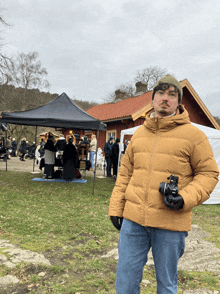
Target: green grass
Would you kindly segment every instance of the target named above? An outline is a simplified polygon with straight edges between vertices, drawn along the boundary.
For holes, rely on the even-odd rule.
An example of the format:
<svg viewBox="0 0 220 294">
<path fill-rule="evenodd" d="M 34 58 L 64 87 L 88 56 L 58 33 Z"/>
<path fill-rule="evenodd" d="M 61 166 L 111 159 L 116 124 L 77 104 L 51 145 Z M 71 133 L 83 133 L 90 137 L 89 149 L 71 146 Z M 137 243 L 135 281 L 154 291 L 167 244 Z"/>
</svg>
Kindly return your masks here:
<svg viewBox="0 0 220 294">
<path fill-rule="evenodd" d="M 0 205 L 0 238 L 8 240 L 19 247 L 42 253 L 53 261 L 51 267 L 21 263 L 13 269 L 9 269 L 4 266 L 0 266 L 0 277 L 9 274 L 16 275 L 21 281 L 20 286 L 15 286 L 16 292 L 20 294 L 19 290 L 21 286 L 29 286 L 28 293 L 70 293 L 78 292 L 83 293 L 106 293 L 115 294 L 116 267 L 118 263 L 114 259 L 100 258 L 101 255 L 105 255 L 108 251 L 116 247 L 119 235 L 118 231 L 114 228 L 109 219 L 108 213 L 109 199 L 115 183 L 108 178 L 104 179 L 96 179 L 94 196 L 92 193 L 93 189 L 93 177 L 86 177 L 88 182 L 84 184 L 37 182 L 30 181 L 34 177 L 31 173 L 4 171 L 0 171 L 1 198 Z M 193 209 L 192 222 L 199 225 L 212 235 L 208 239 L 213 242 L 220 248 L 220 205 L 201 205 Z M 202 288 L 218 289 L 220 282 L 220 276 L 207 272 L 201 273 L 180 271 L 178 293 L 182 293 L 186 289 Z M 141 293 L 156 293 L 156 282 L 154 268 L 146 266 L 143 275 L 143 280 L 150 280 L 150 285 L 141 284 Z M 41 272 L 45 272 L 45 276 L 37 276 Z"/>
<path fill-rule="evenodd" d="M 55 246 L 61 246 L 71 240 L 80 237 L 91 236 L 101 238 L 101 245 L 104 245 L 111 238 L 111 232 L 115 235 L 115 230 L 111 225 L 107 214 L 108 210 L 109 199 L 114 184 L 108 179 L 96 179 L 95 194 L 92 196 L 93 180 L 92 176 L 87 178 L 88 182 L 85 184 L 48 183 L 42 182 L 32 182 L 33 175 L 26 173 L 3 172 L 0 172 L 1 195 L 0 210 L 0 223 L 3 234 L 17 243 L 23 248 L 31 249 L 38 252 L 42 252 Z M 94 247 L 96 241 L 90 241 L 85 248 Z M 109 231 L 109 236 L 105 233 Z"/>
</svg>

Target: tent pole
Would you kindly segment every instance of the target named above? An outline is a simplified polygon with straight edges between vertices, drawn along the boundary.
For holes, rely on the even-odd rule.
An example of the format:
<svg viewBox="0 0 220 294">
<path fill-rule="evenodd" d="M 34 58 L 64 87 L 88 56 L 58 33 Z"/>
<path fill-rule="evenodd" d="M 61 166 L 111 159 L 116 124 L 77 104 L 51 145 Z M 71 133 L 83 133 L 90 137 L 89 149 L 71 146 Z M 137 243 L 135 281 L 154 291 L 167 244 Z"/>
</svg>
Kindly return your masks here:
<svg viewBox="0 0 220 294">
<path fill-rule="evenodd" d="M 6 172 L 7 170 L 7 128 L 6 130 L 6 134 L 5 143 L 6 155 L 5 160 L 6 158 Z"/>
<path fill-rule="evenodd" d="M 37 127 L 36 125 L 35 136 L 35 144 L 37 147 L 36 143 L 37 133 Z M 35 161 L 35 155 L 34 153 L 33 166 L 33 171 L 34 173 Z"/>
<path fill-rule="evenodd" d="M 94 175 L 93 190 L 93 194 L 94 196 L 94 191 L 95 181 L 96 171 L 97 163 L 96 165 L 97 161 L 97 157 L 98 145 L 99 134 L 99 130 L 97 130 L 97 140 L 96 149 L 95 164 Z"/>
</svg>

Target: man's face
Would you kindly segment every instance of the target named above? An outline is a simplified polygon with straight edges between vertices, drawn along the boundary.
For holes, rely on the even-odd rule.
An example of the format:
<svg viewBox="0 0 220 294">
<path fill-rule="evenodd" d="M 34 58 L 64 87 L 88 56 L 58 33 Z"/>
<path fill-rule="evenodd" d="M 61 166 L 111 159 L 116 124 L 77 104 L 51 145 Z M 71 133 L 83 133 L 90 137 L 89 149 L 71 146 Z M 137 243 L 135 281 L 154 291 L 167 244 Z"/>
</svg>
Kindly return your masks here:
<svg viewBox="0 0 220 294">
<path fill-rule="evenodd" d="M 154 98 L 154 100 L 152 101 L 155 112 L 155 117 L 162 117 L 171 115 L 176 111 L 178 104 L 178 93 L 173 86 L 170 86 L 168 89 L 164 90 L 159 90 L 155 93 Z"/>
</svg>

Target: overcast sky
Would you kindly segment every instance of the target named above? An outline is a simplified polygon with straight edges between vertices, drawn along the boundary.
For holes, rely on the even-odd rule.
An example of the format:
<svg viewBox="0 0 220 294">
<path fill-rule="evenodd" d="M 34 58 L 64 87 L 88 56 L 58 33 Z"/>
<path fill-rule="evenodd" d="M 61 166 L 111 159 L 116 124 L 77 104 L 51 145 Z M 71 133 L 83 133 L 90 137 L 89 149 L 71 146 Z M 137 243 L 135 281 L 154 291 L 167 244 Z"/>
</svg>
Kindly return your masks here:
<svg viewBox="0 0 220 294">
<path fill-rule="evenodd" d="M 214 110 L 218 108 L 220 117 L 220 90 L 219 86 L 220 78 L 220 0 L 132 0 L 33 0 L 1 0 L 1 16 L 12 26 L 4 29 L 3 33 L 5 45 L 0 50 L 8 56 L 15 55 L 19 52 L 27 53 L 37 51 L 42 65 L 48 72 L 48 80 L 51 85 L 49 92 L 61 94 L 64 92 L 71 98 L 102 103 L 105 97 L 123 83 L 132 82 L 137 71 L 152 66 L 156 66 L 173 73 L 178 80 L 187 78 L 195 90 L 211 112 L 215 115 Z"/>
</svg>

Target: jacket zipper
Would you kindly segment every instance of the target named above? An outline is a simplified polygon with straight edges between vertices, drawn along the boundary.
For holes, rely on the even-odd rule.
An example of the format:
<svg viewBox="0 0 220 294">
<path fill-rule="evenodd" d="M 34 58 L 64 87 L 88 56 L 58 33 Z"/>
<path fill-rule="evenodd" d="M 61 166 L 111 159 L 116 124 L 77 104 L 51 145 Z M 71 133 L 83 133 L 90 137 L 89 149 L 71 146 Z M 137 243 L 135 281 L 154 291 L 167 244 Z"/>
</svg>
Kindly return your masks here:
<svg viewBox="0 0 220 294">
<path fill-rule="evenodd" d="M 146 193 L 147 196 L 148 195 L 148 191 L 149 187 L 150 177 L 152 169 L 152 164 L 154 157 L 155 150 L 157 143 L 157 142 L 159 135 L 158 120 L 158 118 L 155 118 L 156 128 L 156 136 L 154 145 L 153 150 L 153 151 L 151 159 L 149 173 L 149 177 L 147 182 L 147 186 Z M 145 199 L 145 211 L 147 208 L 147 201 L 148 197 L 146 196 Z M 144 222 L 143 226 L 145 226 L 145 217 L 146 213 L 144 213 Z"/>
</svg>

